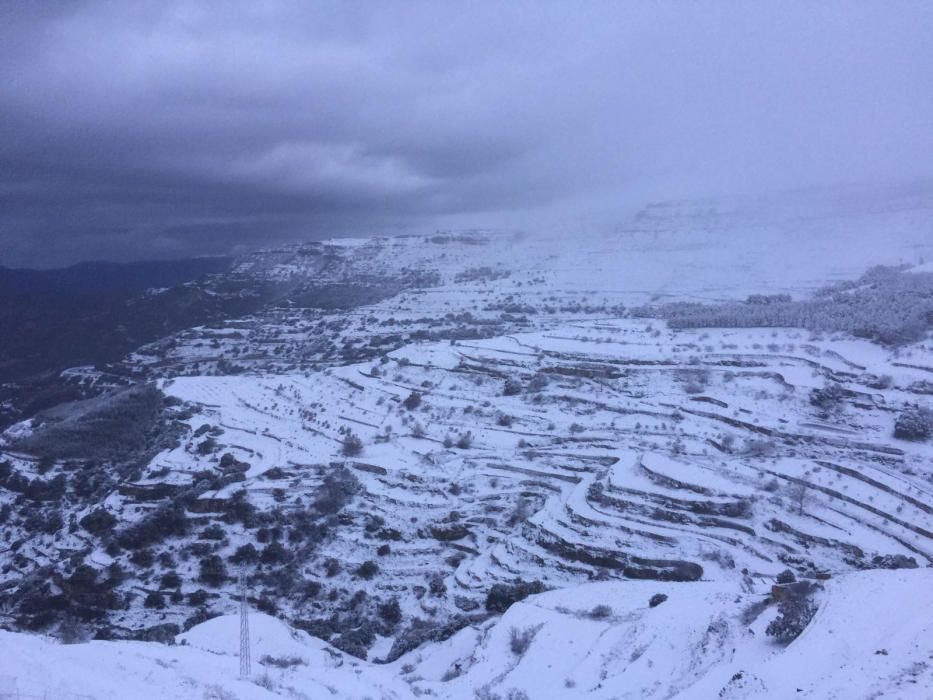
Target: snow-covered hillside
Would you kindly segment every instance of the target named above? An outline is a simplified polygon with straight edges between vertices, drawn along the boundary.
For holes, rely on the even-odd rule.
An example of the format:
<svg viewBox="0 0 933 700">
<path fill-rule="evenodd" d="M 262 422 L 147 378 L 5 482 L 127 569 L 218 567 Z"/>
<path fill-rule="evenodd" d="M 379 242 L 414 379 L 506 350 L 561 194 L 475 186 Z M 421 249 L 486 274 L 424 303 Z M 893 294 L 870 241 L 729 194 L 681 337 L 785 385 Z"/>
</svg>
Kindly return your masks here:
<svg viewBox="0 0 933 700">
<path fill-rule="evenodd" d="M 761 597 L 720 584 L 635 582 L 586 584 L 535 596 L 512 606 L 504 616 L 474 629 L 463 630 L 449 640 L 408 654 L 389 666 L 375 665 L 348 657 L 264 614 L 250 615 L 252 650 L 256 671 L 250 678 L 239 679 L 239 617 L 217 617 L 179 636 L 177 647 L 138 642 L 94 642 L 69 646 L 38 636 L 0 632 L 0 693 L 1 697 L 112 698 L 131 700 L 153 698 L 248 700 L 317 697 L 391 699 L 433 697 L 455 700 L 477 698 L 669 698 L 673 700 L 807 698 L 815 700 L 865 698 L 927 699 L 933 692 L 933 606 L 931 570 L 860 572 L 829 582 L 820 596 L 820 610 L 803 634 L 785 650 L 763 636 L 767 612 L 757 610 Z M 669 598 L 652 609 L 647 601 L 658 592 Z M 526 642 L 515 644 L 516 630 Z"/>
<path fill-rule="evenodd" d="M 838 305 L 867 298 L 876 317 L 897 303 L 930 304 L 926 196 L 899 191 L 859 196 L 819 193 L 733 203 L 669 203 L 651 207 L 614 234 L 553 237 L 471 231 L 415 237 L 345 240 L 290 246 L 245 256 L 231 272 L 205 281 L 199 294 L 269 298 L 260 310 L 168 336 L 105 368 L 75 368 L 62 376 L 99 397 L 50 409 L 5 431 L 0 459 L 0 606 L 6 627 L 95 642 L 61 646 L 41 637 L 4 632 L 0 646 L 23 650 L 1 670 L 25 693 L 186 697 L 527 697 L 930 697 L 930 566 L 933 562 L 933 361 L 928 306 L 918 306 L 908 340 L 888 345 L 868 326 L 822 326 Z M 723 300 L 730 319 L 760 318 L 759 328 L 668 327 L 660 303 Z M 787 648 L 765 633 L 785 599 L 805 589 L 817 613 L 802 635 Z M 255 679 L 237 681 L 239 573 L 253 609 Z M 828 284 L 819 320 L 806 303 L 792 310 L 808 329 L 781 327 L 765 314 Z M 846 283 L 875 263 L 915 265 Z M 108 669 L 77 690 L 68 678 L 91 666 Z M 872 605 L 885 624 L 869 625 Z"/>
</svg>

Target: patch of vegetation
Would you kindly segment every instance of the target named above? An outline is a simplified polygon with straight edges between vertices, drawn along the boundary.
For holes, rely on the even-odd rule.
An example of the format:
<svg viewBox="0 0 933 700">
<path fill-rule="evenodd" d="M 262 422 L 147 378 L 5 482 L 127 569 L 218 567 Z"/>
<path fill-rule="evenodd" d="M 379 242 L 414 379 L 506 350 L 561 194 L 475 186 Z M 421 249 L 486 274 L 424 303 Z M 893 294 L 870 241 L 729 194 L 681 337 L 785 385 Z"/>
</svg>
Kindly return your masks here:
<svg viewBox="0 0 933 700">
<path fill-rule="evenodd" d="M 933 412 L 928 408 L 910 405 L 906 407 L 898 416 L 895 422 L 894 436 L 898 438 L 917 441 L 928 440 L 933 434 Z"/>
<path fill-rule="evenodd" d="M 491 613 L 505 613 L 511 605 L 525 599 L 530 595 L 540 593 L 546 590 L 544 584 L 540 581 L 535 580 L 530 582 L 520 581 L 510 584 L 500 583 L 494 584 L 487 594 L 485 605 L 486 610 Z"/>
<path fill-rule="evenodd" d="M 531 627 L 523 629 L 512 627 L 510 629 L 509 646 L 512 653 L 520 658 L 527 652 L 539 628 L 537 627 Z"/>
<path fill-rule="evenodd" d="M 799 636 L 812 619 L 818 609 L 812 595 L 820 588 L 818 584 L 808 581 L 802 581 L 785 585 L 780 589 L 784 592 L 778 603 L 778 616 L 770 622 L 766 629 L 766 634 L 773 637 L 783 643 L 789 643 Z"/>
<path fill-rule="evenodd" d="M 416 391 L 412 391 L 409 395 L 403 402 L 403 406 L 409 411 L 414 410 L 420 406 L 422 402 L 422 394 Z"/>
<path fill-rule="evenodd" d="M 663 317 L 671 328 L 704 328 L 797 327 L 815 331 L 844 331 L 883 345 L 898 346 L 922 340 L 933 327 L 933 273 L 912 273 L 901 267 L 875 266 L 856 280 L 828 286 L 818 290 L 810 300 L 793 301 L 785 295 L 753 295 L 744 302 L 709 304 L 679 302 L 632 310 L 637 317 Z"/>
<path fill-rule="evenodd" d="M 355 433 L 349 432 L 345 437 L 342 443 L 342 453 L 344 456 L 351 457 L 357 456 L 362 453 L 364 445 L 362 441 Z"/>
<path fill-rule="evenodd" d="M 142 385 L 120 390 L 94 398 L 62 405 L 39 414 L 36 419 L 38 425 L 31 434 L 16 441 L 14 449 L 38 456 L 54 459 L 79 458 L 89 460 L 133 461 L 141 464 L 148 461 L 147 457 L 162 449 L 174 446 L 181 434 L 182 426 L 174 425 L 167 414 L 168 405 L 162 393 L 152 385 Z"/>
</svg>

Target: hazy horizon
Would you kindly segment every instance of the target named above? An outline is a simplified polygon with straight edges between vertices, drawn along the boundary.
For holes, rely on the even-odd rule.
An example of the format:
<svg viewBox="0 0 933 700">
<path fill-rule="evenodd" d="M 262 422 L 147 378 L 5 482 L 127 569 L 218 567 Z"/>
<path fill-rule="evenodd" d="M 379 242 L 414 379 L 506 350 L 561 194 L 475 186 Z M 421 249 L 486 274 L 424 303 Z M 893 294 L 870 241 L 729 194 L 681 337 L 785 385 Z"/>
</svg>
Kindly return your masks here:
<svg viewBox="0 0 933 700">
<path fill-rule="evenodd" d="M 933 8 L 927 3 L 646 3 L 526 3 L 470 5 L 276 2 L 262 5 L 181 2 L 91 3 L 6 4 L 0 12 L 0 66 L 9 78 L 0 88 L 0 116 L 6 128 L 0 143 L 0 265 L 42 267 L 95 259 L 126 260 L 224 254 L 295 239 L 430 231 L 437 227 L 484 226 L 563 230 L 589 220 L 605 226 L 650 200 L 842 184 L 906 182 L 933 177 L 933 90 Z"/>
</svg>

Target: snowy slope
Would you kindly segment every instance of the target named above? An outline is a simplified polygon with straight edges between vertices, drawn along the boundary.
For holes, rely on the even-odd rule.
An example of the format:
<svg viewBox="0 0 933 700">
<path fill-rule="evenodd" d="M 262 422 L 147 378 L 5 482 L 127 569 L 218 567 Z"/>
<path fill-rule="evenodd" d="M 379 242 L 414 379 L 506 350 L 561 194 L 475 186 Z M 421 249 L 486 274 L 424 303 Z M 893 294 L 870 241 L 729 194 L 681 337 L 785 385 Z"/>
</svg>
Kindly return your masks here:
<svg viewBox="0 0 933 700">
<path fill-rule="evenodd" d="M 246 700 L 272 698 L 399 698 L 430 697 L 465 700 L 477 697 L 578 698 L 702 700 L 718 697 L 741 700 L 782 698 L 927 700 L 933 692 L 933 596 L 933 573 L 929 570 L 853 573 L 827 583 L 816 618 L 798 639 L 785 648 L 761 634 L 773 607 L 746 625 L 738 618 L 762 596 L 738 592 L 716 583 L 679 584 L 648 582 L 590 584 L 535 596 L 513 606 L 501 619 L 462 631 L 448 641 L 414 652 L 386 667 L 349 658 L 265 615 L 250 616 L 254 673 L 250 679 L 238 680 L 239 619 L 235 616 L 216 618 L 179 636 L 179 647 L 137 642 L 94 642 L 68 646 L 37 636 L 0 632 L 0 691 L 26 697 L 143 699 L 156 698 Z M 511 630 L 532 631 L 529 646 L 518 654 L 511 647 Z M 665 593 L 669 599 L 652 609 L 647 603 L 654 593 Z M 611 612 L 593 615 L 597 605 L 610 606 Z"/>
<path fill-rule="evenodd" d="M 540 595 L 513 606 L 500 621 L 478 635 L 465 632 L 447 644 L 456 653 L 440 648 L 417 655 L 414 674 L 426 677 L 415 686 L 450 699 L 468 698 L 472 689 L 485 689 L 506 698 L 510 691 L 524 691 L 529 698 L 675 698 L 682 700 L 774 698 L 855 699 L 879 697 L 924 700 L 933 694 L 933 596 L 933 571 L 853 573 L 827 583 L 821 598 L 821 610 L 802 636 L 784 648 L 762 634 L 767 621 L 775 615 L 772 607 L 746 626 L 738 619 L 760 596 L 740 593 L 714 583 L 664 584 L 640 582 L 595 584 Z M 527 651 L 517 655 L 510 647 L 512 629 L 535 632 Z M 613 608 L 610 617 L 593 619 L 592 609 L 599 604 Z M 653 609 L 647 604 L 654 593 L 668 594 L 668 600 Z M 454 667 L 461 675 L 444 682 Z"/>
<path fill-rule="evenodd" d="M 930 405 L 933 392 L 933 346 L 928 339 L 893 349 L 847 335 L 790 328 L 669 328 L 662 320 L 632 317 L 629 306 L 650 301 L 741 299 L 750 293 L 790 292 L 796 297 L 877 263 L 919 262 L 931 247 L 927 220 L 933 195 L 902 192 L 851 197 L 801 196 L 760 201 L 658 204 L 610 234 L 551 237 L 482 232 L 334 241 L 282 247 L 242 258 L 231 277 L 212 279 L 210 292 L 236 294 L 274 287 L 284 295 L 258 312 L 172 335 L 133 352 L 114 375 L 153 382 L 169 399 L 165 423 L 179 435 L 137 461 L 108 463 L 76 456 L 48 461 L 13 447 L 43 428 L 39 419 L 16 425 L 2 436 L 0 611 L 7 626 L 55 633 L 75 616 L 88 638 L 173 638 L 186 643 L 169 648 L 124 641 L 58 647 L 44 638 L 5 634 L 0 646 L 21 650 L 0 669 L 29 694 L 74 692 L 69 677 L 94 664 L 104 671 L 86 681 L 93 697 L 151 692 L 174 697 L 267 697 L 266 689 L 236 679 L 238 573 L 245 573 L 252 605 L 279 618 L 253 615 L 254 663 L 283 697 L 509 697 L 693 697 L 846 697 L 861 672 L 867 692 L 909 693 L 929 687 L 929 607 L 923 596 L 933 562 L 933 442 L 895 437 L 894 424 L 909 405 Z M 787 568 L 801 577 L 830 576 L 816 621 L 784 652 L 763 634 L 773 606 L 756 620 L 739 620 Z M 486 613 L 492 588 L 537 580 L 552 591 L 514 605 L 501 620 Z M 67 373 L 76 382 L 104 381 L 93 367 Z M 526 653 L 512 652 L 512 628 L 530 638 Z M 300 660 L 287 668 L 259 662 L 264 655 Z M 361 439 L 361 452 L 345 450 L 349 433 Z M 658 608 L 646 604 L 659 591 L 670 597 Z M 872 625 L 871 609 L 883 613 L 886 626 Z"/>
</svg>

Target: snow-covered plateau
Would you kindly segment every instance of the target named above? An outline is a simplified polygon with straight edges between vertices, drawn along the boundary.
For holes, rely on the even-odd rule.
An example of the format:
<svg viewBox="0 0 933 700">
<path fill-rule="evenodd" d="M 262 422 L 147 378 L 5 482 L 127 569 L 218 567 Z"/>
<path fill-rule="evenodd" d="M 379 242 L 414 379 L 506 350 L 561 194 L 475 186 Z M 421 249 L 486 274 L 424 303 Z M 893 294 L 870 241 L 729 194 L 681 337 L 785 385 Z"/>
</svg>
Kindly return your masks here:
<svg viewBox="0 0 933 700">
<path fill-rule="evenodd" d="M 933 280 L 929 189 L 811 193 L 736 202 L 655 204 L 612 233 L 553 236 L 477 231 L 301 244 L 247 255 L 230 270 L 196 283 L 204 295 L 269 297 L 260 310 L 171 334 L 108 366 L 74 368 L 61 375 L 88 395 L 9 427 L 0 444 L 0 637 L 0 698 L 530 698 L 933 698 Z M 241 594 L 247 597 L 252 672 L 240 678 Z"/>
</svg>

